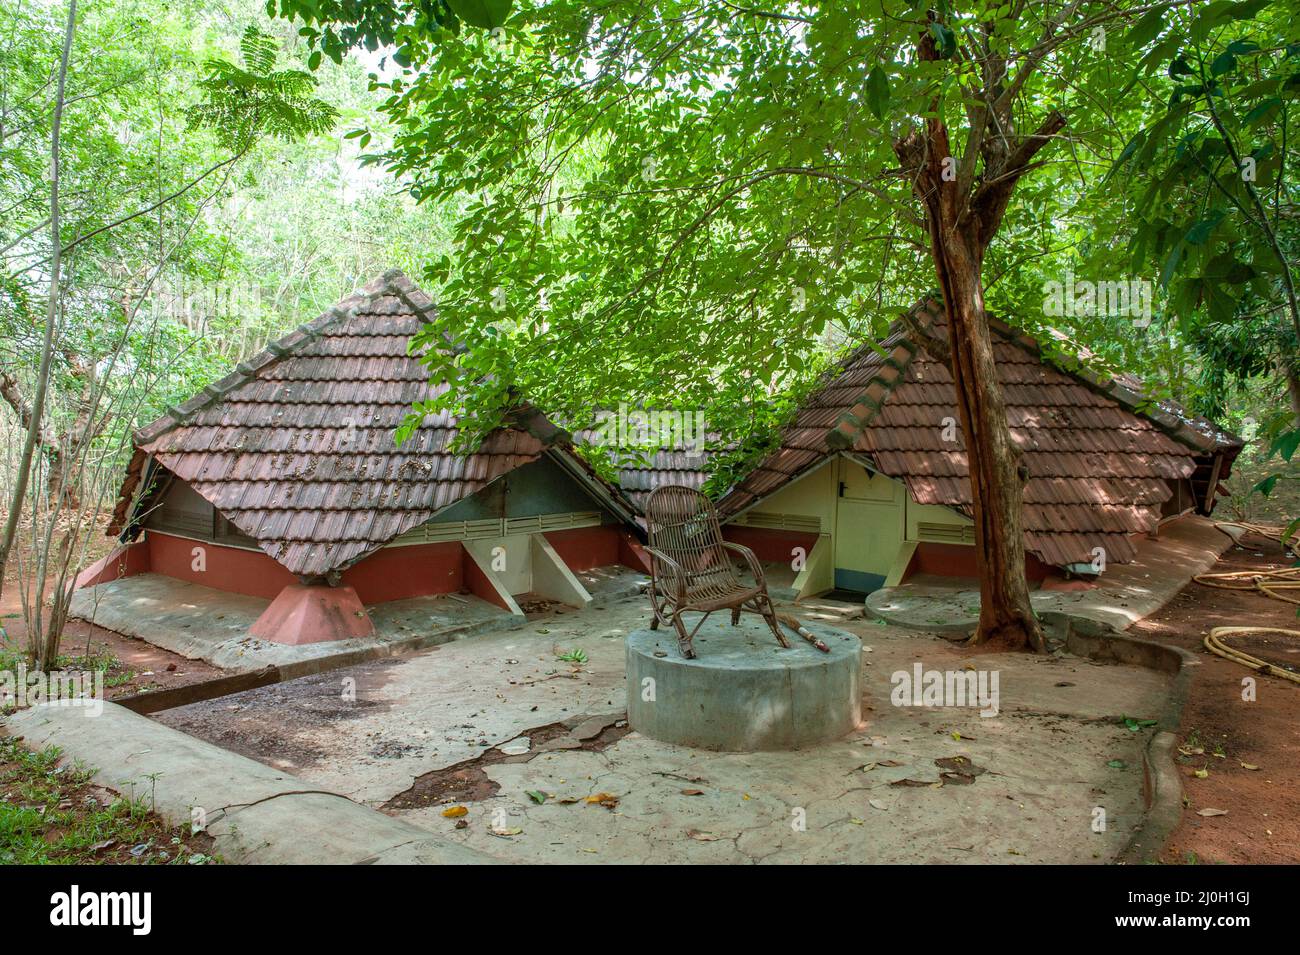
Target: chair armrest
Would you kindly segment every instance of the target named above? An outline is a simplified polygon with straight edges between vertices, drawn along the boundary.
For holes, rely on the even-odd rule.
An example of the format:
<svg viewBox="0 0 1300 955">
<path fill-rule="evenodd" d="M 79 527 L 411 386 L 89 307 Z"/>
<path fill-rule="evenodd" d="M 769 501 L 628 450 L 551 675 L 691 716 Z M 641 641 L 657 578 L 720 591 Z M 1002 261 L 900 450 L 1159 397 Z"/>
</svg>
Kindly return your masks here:
<svg viewBox="0 0 1300 955">
<path fill-rule="evenodd" d="M 684 600 L 686 593 L 686 578 L 682 568 L 678 563 L 658 549 L 647 546 L 645 550 L 652 558 L 652 578 L 658 575 L 653 572 L 655 560 L 661 562 L 671 571 L 676 587 L 676 596 L 678 600 Z"/>
<path fill-rule="evenodd" d="M 747 563 L 750 571 L 758 584 L 765 586 L 765 575 L 761 564 L 751 549 L 743 545 L 723 540 L 722 546 L 743 556 Z"/>
</svg>

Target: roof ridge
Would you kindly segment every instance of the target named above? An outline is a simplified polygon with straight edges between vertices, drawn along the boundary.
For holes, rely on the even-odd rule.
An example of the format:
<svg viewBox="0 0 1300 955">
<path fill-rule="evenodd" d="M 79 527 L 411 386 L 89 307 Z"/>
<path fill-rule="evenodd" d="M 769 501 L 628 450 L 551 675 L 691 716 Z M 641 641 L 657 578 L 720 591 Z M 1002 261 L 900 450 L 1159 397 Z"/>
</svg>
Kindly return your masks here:
<svg viewBox="0 0 1300 955">
<path fill-rule="evenodd" d="M 364 303 L 387 294 L 399 297 L 421 317 L 424 312 L 408 297 L 411 291 L 424 295 L 401 270 L 392 269 L 341 299 L 318 316 L 302 324 L 284 336 L 269 343 L 261 350 L 237 363 L 233 371 L 217 381 L 205 386 L 200 392 L 184 402 L 168 407 L 165 414 L 134 432 L 133 440 L 136 445 L 152 442 L 168 432 L 182 425 L 206 408 L 222 400 L 232 391 L 256 378 L 262 370 L 291 355 L 320 336 L 326 328 L 344 319 L 355 316 L 357 308 Z"/>
<path fill-rule="evenodd" d="M 826 433 L 824 440 L 831 451 L 844 450 L 853 446 L 858 438 L 883 407 L 889 396 L 902 380 L 920 348 L 918 344 L 905 337 L 889 352 L 884 355 L 881 341 L 869 341 L 853 353 L 855 362 L 865 349 L 870 349 L 871 353 L 882 357 L 881 369 L 869 379 L 865 388 L 846 412 L 842 413 L 835 423 Z M 932 297 L 928 296 L 911 308 L 911 314 L 915 316 L 920 313 L 930 317 L 938 306 Z M 891 337 L 898 326 L 906 324 L 899 320 L 892 323 L 885 339 Z"/>
</svg>

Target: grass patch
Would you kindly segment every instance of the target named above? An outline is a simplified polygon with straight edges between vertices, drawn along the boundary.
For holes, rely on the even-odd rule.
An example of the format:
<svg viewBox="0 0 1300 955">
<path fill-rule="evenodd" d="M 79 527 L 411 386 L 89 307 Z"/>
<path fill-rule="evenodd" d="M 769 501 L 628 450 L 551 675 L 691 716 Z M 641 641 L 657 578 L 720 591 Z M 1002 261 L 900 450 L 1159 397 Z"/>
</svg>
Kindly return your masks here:
<svg viewBox="0 0 1300 955">
<path fill-rule="evenodd" d="M 209 864 L 215 861 L 210 854 L 213 839 L 205 834 L 190 834 L 187 827 L 171 827 L 151 809 L 144 796 L 126 799 L 90 782 L 92 773 L 80 767 L 58 765 L 59 751 L 54 747 L 32 753 L 14 738 L 0 736 L 0 864 Z"/>
</svg>

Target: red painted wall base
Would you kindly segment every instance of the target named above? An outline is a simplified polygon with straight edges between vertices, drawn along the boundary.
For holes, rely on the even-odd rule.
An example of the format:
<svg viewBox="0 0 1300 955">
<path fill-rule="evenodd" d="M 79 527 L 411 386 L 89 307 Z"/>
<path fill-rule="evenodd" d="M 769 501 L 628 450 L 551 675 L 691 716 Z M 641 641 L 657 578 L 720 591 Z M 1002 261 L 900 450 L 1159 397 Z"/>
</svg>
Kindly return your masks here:
<svg viewBox="0 0 1300 955">
<path fill-rule="evenodd" d="M 103 583 L 151 571 L 150 549 L 146 541 L 137 541 L 118 547 L 105 557 L 94 563 L 81 572 L 76 579 L 74 589 L 96 586 Z"/>
<path fill-rule="evenodd" d="M 178 537 L 153 531 L 146 531 L 146 540 L 150 549 L 151 571 L 220 590 L 273 600 L 287 586 L 297 583 L 297 578 L 282 565 L 264 552 Z"/>
<path fill-rule="evenodd" d="M 917 547 L 903 579 L 919 573 L 958 577 L 978 577 L 977 555 L 975 546 L 924 542 L 920 542 Z M 1047 565 L 1031 554 L 1026 554 L 1026 577 L 1031 581 L 1041 581 L 1056 571 Z"/>
<path fill-rule="evenodd" d="M 76 587 L 93 586 L 123 577 L 152 572 L 234 593 L 265 598 L 273 602 L 249 630 L 253 636 L 282 643 L 295 644 L 368 636 L 374 631 L 364 606 L 420 596 L 468 591 L 498 606 L 509 609 L 458 541 L 380 549 L 341 574 L 341 586 L 305 585 L 266 553 L 150 531 L 142 541 L 121 547 L 86 569 L 77 579 Z M 650 566 L 640 543 L 624 528 L 607 525 L 547 533 L 546 537 L 566 564 L 577 572 L 618 563 L 646 573 Z"/>
<path fill-rule="evenodd" d="M 250 635 L 268 641 L 289 645 L 298 645 L 371 636 L 374 632 L 373 624 L 354 589 L 348 586 L 291 584 L 285 587 L 249 629 Z"/>
<path fill-rule="evenodd" d="M 805 557 L 810 554 L 818 539 L 818 535 L 814 533 L 733 525 L 728 525 L 723 528 L 725 538 L 729 541 L 748 547 L 760 561 L 789 564 L 795 556 L 795 548 L 802 548 Z"/>
</svg>

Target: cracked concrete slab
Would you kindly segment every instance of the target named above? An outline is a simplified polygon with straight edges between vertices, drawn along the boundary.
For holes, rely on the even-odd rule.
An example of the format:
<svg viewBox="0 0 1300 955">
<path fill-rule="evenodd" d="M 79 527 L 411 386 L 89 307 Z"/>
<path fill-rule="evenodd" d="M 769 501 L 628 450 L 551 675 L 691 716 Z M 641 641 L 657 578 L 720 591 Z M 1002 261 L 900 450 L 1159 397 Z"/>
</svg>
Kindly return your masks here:
<svg viewBox="0 0 1300 955">
<path fill-rule="evenodd" d="M 358 800 L 378 806 L 409 787 L 419 775 L 463 761 L 519 736 L 526 728 L 624 709 L 624 637 L 639 615 L 589 608 L 544 619 L 516 631 L 483 633 L 461 643 L 472 646 L 468 652 L 454 651 L 458 644 L 448 644 L 411 655 L 315 675 L 155 714 L 160 722 L 251 756 Z M 558 656 L 581 650 L 587 662 L 567 663 Z"/>
<path fill-rule="evenodd" d="M 712 753 L 663 744 L 624 730 L 605 737 L 625 708 L 624 636 L 646 623 L 645 601 L 636 599 L 531 623 L 516 632 L 483 634 L 413 655 L 335 671 L 157 714 L 165 724 L 238 749 L 255 733 L 261 751 L 248 754 L 294 774 L 306 786 L 338 792 L 376 807 L 393 802 L 392 815 L 451 843 L 510 862 L 1105 862 L 1116 858 L 1143 817 L 1141 747 L 1158 727 L 1130 729 L 1121 718 L 1151 719 L 1161 712 L 1171 677 L 1155 671 L 1065 656 L 981 655 L 930 634 L 855 620 L 836 622 L 864 643 L 864 723 L 846 738 L 793 752 L 752 754 Z M 963 674 L 970 667 L 998 672 L 999 713 L 986 719 L 970 706 L 895 706 L 891 698 L 895 673 L 910 673 L 917 662 L 925 669 Z M 395 799 L 448 770 L 480 781 L 439 800 Z M 951 773 L 952 757 L 963 757 L 984 773 Z M 467 807 L 459 819 L 441 815 L 450 804 Z"/>
</svg>

